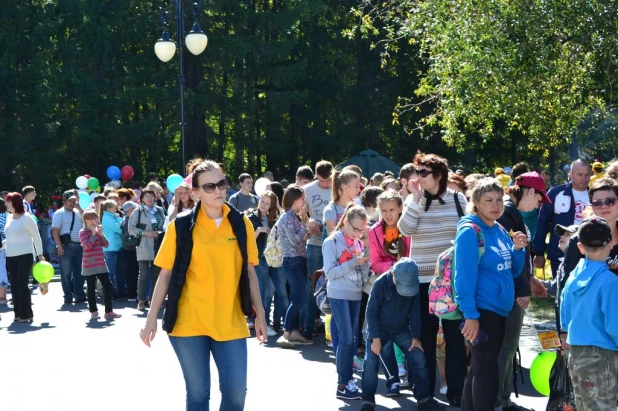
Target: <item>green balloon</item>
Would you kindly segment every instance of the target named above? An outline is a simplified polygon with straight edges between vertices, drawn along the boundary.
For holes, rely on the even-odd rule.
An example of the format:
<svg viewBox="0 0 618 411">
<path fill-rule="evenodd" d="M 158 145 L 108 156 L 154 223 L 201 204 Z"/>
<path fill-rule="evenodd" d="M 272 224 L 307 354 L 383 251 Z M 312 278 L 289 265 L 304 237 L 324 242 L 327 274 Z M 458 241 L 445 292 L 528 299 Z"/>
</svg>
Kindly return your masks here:
<svg viewBox="0 0 618 411">
<path fill-rule="evenodd" d="M 541 394 L 548 397 L 550 393 L 550 373 L 557 356 L 556 352 L 550 351 L 546 351 L 538 354 L 534 360 L 530 368 L 530 379 L 535 389 Z"/>
<path fill-rule="evenodd" d="M 54 268 L 48 261 L 43 261 L 36 264 L 33 269 L 33 275 L 36 280 L 40 283 L 47 283 L 51 281 L 54 275 Z"/>
<path fill-rule="evenodd" d="M 98 178 L 92 177 L 88 180 L 87 184 L 88 188 L 92 190 L 96 190 L 99 186 L 99 180 L 97 179 Z"/>
</svg>

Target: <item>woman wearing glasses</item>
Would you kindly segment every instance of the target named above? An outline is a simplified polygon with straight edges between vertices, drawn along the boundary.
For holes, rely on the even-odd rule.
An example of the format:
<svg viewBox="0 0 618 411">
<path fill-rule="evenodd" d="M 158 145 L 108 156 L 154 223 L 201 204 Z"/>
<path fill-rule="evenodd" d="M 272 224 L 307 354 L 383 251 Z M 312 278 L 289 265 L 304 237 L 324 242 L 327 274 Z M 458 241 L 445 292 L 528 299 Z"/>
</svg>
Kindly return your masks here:
<svg viewBox="0 0 618 411">
<path fill-rule="evenodd" d="M 337 326 L 339 340 L 335 355 L 338 378 L 337 385 L 336 397 L 343 399 L 356 399 L 361 398 L 361 393 L 352 377 L 354 357 L 357 353 L 356 348 L 357 344 L 356 339 L 359 334 L 359 315 L 361 303 L 363 282 L 368 277 L 370 266 L 370 257 L 361 240 L 367 225 L 367 214 L 363 207 L 350 203 L 345 210 L 333 233 L 324 241 L 323 246 L 324 269 L 327 280 L 327 294 L 333 313 L 333 318 Z"/>
<path fill-rule="evenodd" d="M 194 169 L 192 179 L 193 194 L 199 201 L 190 214 L 177 217 L 169 226 L 155 262 L 161 269 L 145 326 L 139 335 L 148 347 L 157 332 L 157 314 L 167 294 L 168 298 L 163 325 L 179 361 L 186 383 L 186 411 L 209 409 L 211 353 L 218 368 L 221 399 L 220 410 L 237 411 L 244 409 L 247 375 L 247 351 L 246 340 L 249 334 L 244 312 L 247 297 L 256 313 L 255 327 L 258 340 L 263 343 L 266 337 L 267 329 L 254 266 L 258 265 L 258 255 L 253 226 L 247 217 L 240 215 L 225 204 L 227 182 L 217 163 L 206 160 Z M 237 239 L 243 223 L 246 234 L 247 261 L 245 263 Z M 186 243 L 177 243 L 177 238 L 187 238 Z"/>
<path fill-rule="evenodd" d="M 465 196 L 447 188 L 448 180 L 448 163 L 446 159 L 433 154 L 418 153 L 414 160 L 417 175 L 410 178 L 407 188 L 411 193 L 406 200 L 406 206 L 397 226 L 401 234 L 412 238 L 410 258 L 418 264 L 420 281 L 422 343 L 429 373 L 430 393 L 434 396 L 436 376 L 436 347 L 439 324 L 439 318 L 429 313 L 428 289 L 435 273 L 438 256 L 451 246 L 457 231 L 457 225 L 467 205 Z M 463 391 L 464 379 L 466 372 L 466 352 L 463 337 L 459 329 L 460 320 L 441 320 L 446 346 L 445 358 L 446 362 L 447 398 L 450 404 L 460 406 Z"/>
<path fill-rule="evenodd" d="M 607 220 L 611 227 L 613 236 L 612 247 L 607 262 L 610 270 L 618 275 L 618 227 L 616 222 L 618 219 L 618 182 L 610 178 L 603 178 L 594 181 L 589 190 L 589 196 L 591 203 L 592 210 L 595 216 L 601 217 Z M 563 287 L 570 274 L 584 256 L 578 249 L 577 244 L 579 241 L 577 234 L 571 238 L 566 248 L 564 260 L 564 269 L 565 277 L 559 281 Z"/>
<path fill-rule="evenodd" d="M 136 251 L 139 269 L 138 286 L 138 304 L 137 308 L 140 312 L 145 310 L 147 295 L 146 287 L 150 276 L 150 287 L 148 295 L 152 299 L 153 292 L 160 270 L 159 266 L 153 265 L 157 251 L 156 243 L 160 244 L 159 236 L 163 234 L 163 226 L 165 219 L 164 210 L 155 204 L 156 199 L 156 195 L 154 191 L 150 189 L 146 189 L 140 192 L 140 199 L 141 203 L 138 209 L 134 211 L 129 220 L 129 225 L 128 230 L 131 235 L 141 237 L 140 243 L 137 247 Z"/>
</svg>

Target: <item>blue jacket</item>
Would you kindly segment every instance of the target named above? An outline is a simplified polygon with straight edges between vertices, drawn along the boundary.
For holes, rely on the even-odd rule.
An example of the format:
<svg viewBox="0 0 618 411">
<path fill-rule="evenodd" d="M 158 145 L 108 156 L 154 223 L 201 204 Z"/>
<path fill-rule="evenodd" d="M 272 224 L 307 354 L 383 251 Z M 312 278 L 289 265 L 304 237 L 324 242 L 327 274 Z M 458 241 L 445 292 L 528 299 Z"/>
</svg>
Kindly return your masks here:
<svg viewBox="0 0 618 411">
<path fill-rule="evenodd" d="M 122 219 L 114 214 L 104 210 L 102 221 L 103 232 L 109 243 L 108 247 L 104 247 L 103 251 L 107 252 L 111 252 L 118 251 L 122 248 L 122 231 L 121 227 Z"/>
<path fill-rule="evenodd" d="M 560 315 L 561 327 L 568 332 L 567 342 L 571 345 L 580 346 L 594 346 L 613 351 L 618 351 L 618 310 L 616 310 L 616 301 L 618 301 L 618 277 L 610 271 L 605 261 L 594 261 L 583 258 L 579 263 L 568 279 L 562 294 L 560 309 Z"/>
<path fill-rule="evenodd" d="M 541 208 L 539 214 L 536 231 L 533 241 L 532 248 L 536 255 L 543 255 L 546 250 L 546 246 L 545 242 L 548 233 L 550 233 L 550 241 L 547 250 L 547 257 L 551 260 L 556 260 L 564 256 L 563 252 L 558 247 L 559 237 L 555 234 L 554 229 L 556 225 L 560 224 L 566 226 L 573 225 L 575 218 L 575 203 L 573 199 L 572 182 L 554 187 L 548 191 L 548 196 L 553 203 L 544 204 Z M 563 204 L 567 206 L 567 200 L 570 207 L 563 212 L 556 213 L 556 207 L 560 210 Z"/>
<path fill-rule="evenodd" d="M 397 291 L 393 280 L 393 276 L 390 271 L 383 274 L 374 282 L 367 305 L 366 313 L 368 345 L 373 338 L 384 338 L 390 335 L 399 333 L 406 330 L 410 330 L 412 338 L 420 339 L 421 332 L 420 313 L 420 296 L 408 297 L 401 296 Z"/>
<path fill-rule="evenodd" d="M 469 215 L 462 218 L 459 223 L 454 245 L 454 263 L 455 267 L 454 280 L 456 295 L 456 301 L 465 319 L 479 319 L 480 315 L 477 309 L 486 309 L 506 317 L 512 309 L 515 300 L 514 287 L 514 278 L 518 277 L 522 271 L 525 258 L 525 250 L 515 251 L 510 235 L 497 224 L 491 227 L 484 223 L 481 218 L 475 215 Z M 479 262 L 479 247 L 477 235 L 474 229 L 468 226 L 462 227 L 463 223 L 474 223 L 482 229 L 485 245 L 485 251 Z"/>
</svg>

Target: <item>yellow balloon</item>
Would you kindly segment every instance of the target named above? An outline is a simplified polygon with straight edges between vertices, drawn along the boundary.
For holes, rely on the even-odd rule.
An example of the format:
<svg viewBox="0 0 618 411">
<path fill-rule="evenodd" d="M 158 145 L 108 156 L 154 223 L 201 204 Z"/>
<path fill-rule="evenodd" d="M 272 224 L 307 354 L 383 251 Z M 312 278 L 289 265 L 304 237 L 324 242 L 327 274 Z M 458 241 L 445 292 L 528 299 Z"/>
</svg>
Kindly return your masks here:
<svg viewBox="0 0 618 411">
<path fill-rule="evenodd" d="M 101 186 L 97 187 L 95 191 L 98 193 L 102 192 L 101 191 L 101 187 L 99 187 Z"/>
</svg>

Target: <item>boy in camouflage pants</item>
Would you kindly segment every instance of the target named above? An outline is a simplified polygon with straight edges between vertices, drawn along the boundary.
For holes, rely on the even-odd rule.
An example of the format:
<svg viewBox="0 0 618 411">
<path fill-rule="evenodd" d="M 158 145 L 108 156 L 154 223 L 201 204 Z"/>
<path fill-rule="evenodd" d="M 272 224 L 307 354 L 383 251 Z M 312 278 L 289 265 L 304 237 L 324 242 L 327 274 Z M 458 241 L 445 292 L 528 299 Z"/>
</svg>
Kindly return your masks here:
<svg viewBox="0 0 618 411">
<path fill-rule="evenodd" d="M 599 217 L 590 217 L 582 222 L 579 229 L 579 240 L 578 247 L 585 256 L 579 263 L 566 282 L 562 297 L 560 312 L 561 325 L 568 333 L 567 342 L 570 347 L 569 372 L 572 379 L 577 411 L 616 411 L 616 399 L 618 367 L 618 312 L 615 308 L 615 304 L 618 299 L 618 278 L 609 269 L 606 263 L 612 244 L 612 231 L 606 220 Z"/>
</svg>

